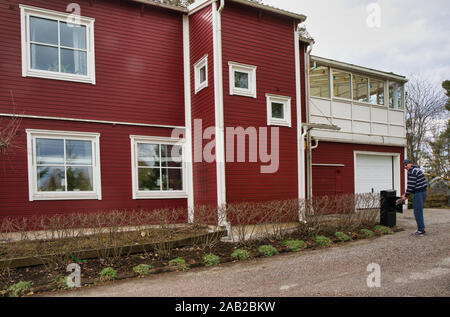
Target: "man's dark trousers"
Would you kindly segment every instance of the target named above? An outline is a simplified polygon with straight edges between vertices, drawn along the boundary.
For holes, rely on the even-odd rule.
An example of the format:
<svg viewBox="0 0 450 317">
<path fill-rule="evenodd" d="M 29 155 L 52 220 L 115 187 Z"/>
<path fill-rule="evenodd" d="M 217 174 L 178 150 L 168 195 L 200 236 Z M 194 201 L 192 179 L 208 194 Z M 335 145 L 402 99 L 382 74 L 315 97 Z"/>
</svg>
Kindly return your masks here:
<svg viewBox="0 0 450 317">
<path fill-rule="evenodd" d="M 415 220 L 416 220 L 418 228 L 418 231 L 423 232 L 425 231 L 425 227 L 424 220 L 423 211 L 424 203 L 426 199 L 427 192 L 425 191 L 421 191 L 423 192 L 418 192 L 414 193 L 413 204 Z"/>
</svg>

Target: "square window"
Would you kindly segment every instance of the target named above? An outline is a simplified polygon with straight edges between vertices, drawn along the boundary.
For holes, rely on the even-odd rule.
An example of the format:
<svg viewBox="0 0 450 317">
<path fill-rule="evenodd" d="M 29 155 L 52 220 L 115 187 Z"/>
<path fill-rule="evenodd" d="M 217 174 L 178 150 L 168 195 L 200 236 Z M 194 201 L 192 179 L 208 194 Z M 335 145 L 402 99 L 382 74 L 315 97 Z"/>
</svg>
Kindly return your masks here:
<svg viewBox="0 0 450 317">
<path fill-rule="evenodd" d="M 194 65 L 195 87 L 195 94 L 196 94 L 206 87 L 208 87 L 208 56 L 206 55 Z"/>
<path fill-rule="evenodd" d="M 27 135 L 29 162 L 29 189 L 30 201 L 41 200 L 101 199 L 99 144 L 99 135 L 90 133 L 68 132 L 40 130 L 27 130 Z"/>
<path fill-rule="evenodd" d="M 266 94 L 267 104 L 267 125 L 273 125 L 291 127 L 291 99 L 290 97 L 268 94 Z"/>
<path fill-rule="evenodd" d="M 230 84 L 230 95 L 237 95 L 255 98 L 257 97 L 256 84 L 256 66 L 247 65 L 233 62 L 229 62 Z"/>
<path fill-rule="evenodd" d="M 22 41 L 22 77 L 36 77 L 79 82 L 95 84 L 95 72 L 94 65 L 95 63 L 93 43 L 94 39 L 93 31 L 95 19 L 80 17 L 76 24 L 70 21 L 71 19 L 70 14 L 22 5 L 20 5 L 21 11 Z"/>
<path fill-rule="evenodd" d="M 183 145 L 180 140 L 168 138 L 137 136 L 131 136 L 132 158 L 133 199 L 150 199 L 173 198 L 186 198 L 185 182 L 183 158 Z"/>
</svg>

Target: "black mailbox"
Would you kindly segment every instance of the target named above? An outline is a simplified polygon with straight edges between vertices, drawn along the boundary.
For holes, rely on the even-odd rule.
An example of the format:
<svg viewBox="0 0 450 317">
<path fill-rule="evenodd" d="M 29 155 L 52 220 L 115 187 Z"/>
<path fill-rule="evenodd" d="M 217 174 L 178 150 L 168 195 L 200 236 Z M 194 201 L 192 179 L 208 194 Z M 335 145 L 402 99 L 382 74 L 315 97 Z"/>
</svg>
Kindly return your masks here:
<svg viewBox="0 0 450 317">
<path fill-rule="evenodd" d="M 386 191 L 381 191 L 380 196 L 380 224 L 384 226 L 391 227 L 396 226 L 396 213 L 403 213 L 403 202 L 401 201 L 401 197 L 396 197 L 396 190 L 384 190 Z"/>
</svg>

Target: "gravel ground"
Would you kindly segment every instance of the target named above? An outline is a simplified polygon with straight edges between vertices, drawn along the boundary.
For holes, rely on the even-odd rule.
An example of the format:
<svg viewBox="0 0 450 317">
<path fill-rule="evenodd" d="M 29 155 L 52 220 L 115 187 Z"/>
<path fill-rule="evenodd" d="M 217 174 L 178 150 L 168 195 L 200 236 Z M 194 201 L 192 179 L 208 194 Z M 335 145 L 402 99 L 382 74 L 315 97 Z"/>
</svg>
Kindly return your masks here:
<svg viewBox="0 0 450 317">
<path fill-rule="evenodd" d="M 258 259 L 248 262 L 224 264 L 218 267 L 195 269 L 185 273 L 171 273 L 140 279 L 121 281 L 103 286 L 88 288 L 67 292 L 47 294 L 43 296 L 137 296 L 156 297 L 160 296 L 181 297 L 255 297 L 346 296 L 433 296 L 446 297 L 450 296 L 450 209 L 429 209 L 424 212 L 427 229 L 427 236 L 423 237 L 410 236 L 416 228 L 414 218 L 411 209 L 402 215 L 398 215 L 398 223 L 405 231 L 373 240 L 365 240 L 352 242 L 342 246 L 319 250 L 288 254 L 265 259 Z M 381 272 L 381 287 L 369 288 L 366 283 L 370 272 L 366 270 L 371 263 L 379 264 Z"/>
</svg>

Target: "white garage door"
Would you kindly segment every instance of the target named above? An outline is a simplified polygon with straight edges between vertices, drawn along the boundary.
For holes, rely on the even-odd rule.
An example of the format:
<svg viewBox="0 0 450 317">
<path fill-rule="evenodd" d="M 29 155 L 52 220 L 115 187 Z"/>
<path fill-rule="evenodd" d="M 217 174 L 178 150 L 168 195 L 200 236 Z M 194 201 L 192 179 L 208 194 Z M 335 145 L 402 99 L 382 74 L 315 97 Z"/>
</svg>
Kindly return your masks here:
<svg viewBox="0 0 450 317">
<path fill-rule="evenodd" d="M 394 181 L 393 156 L 356 154 L 355 183 L 355 193 L 378 193 L 383 190 L 395 189 Z"/>
</svg>

